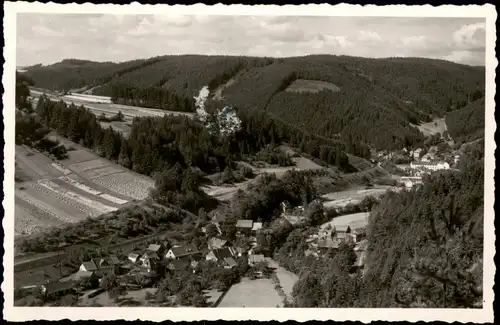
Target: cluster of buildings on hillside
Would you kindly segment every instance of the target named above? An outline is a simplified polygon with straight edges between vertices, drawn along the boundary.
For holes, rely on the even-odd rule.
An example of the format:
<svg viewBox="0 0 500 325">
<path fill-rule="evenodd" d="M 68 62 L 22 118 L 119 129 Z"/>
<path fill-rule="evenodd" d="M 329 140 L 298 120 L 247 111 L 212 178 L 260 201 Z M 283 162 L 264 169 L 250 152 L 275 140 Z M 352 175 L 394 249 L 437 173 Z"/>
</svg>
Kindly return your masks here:
<svg viewBox="0 0 500 325">
<path fill-rule="evenodd" d="M 94 278 L 100 282 L 107 274 L 134 274 L 141 273 L 147 275 L 154 271 L 161 264 L 165 265 L 170 271 L 185 270 L 195 273 L 198 265 L 202 260 L 215 262 L 219 267 L 229 269 L 236 267 L 238 257 L 247 255 L 249 267 L 266 260 L 263 254 L 253 254 L 253 249 L 256 245 L 256 234 L 262 227 L 262 223 L 249 220 L 238 220 L 236 226 L 237 236 L 249 238 L 249 240 L 239 242 L 246 242 L 250 243 L 234 245 L 225 239 L 221 238 L 220 227 L 217 227 L 220 235 L 208 238 L 206 247 L 199 249 L 194 244 L 176 244 L 167 249 L 163 244 L 151 244 L 145 250 L 132 252 L 123 260 L 114 255 L 102 258 L 95 258 L 83 262 L 75 273 L 65 277 L 54 267 L 53 276 L 37 279 L 33 285 L 24 285 L 18 288 L 24 290 L 28 289 L 33 292 L 40 292 L 48 296 L 55 295 L 60 295 L 77 290 L 77 285 L 82 280 Z"/>
<path fill-rule="evenodd" d="M 364 265 L 366 258 L 366 251 L 368 243 L 366 239 L 366 226 L 361 226 L 355 227 L 355 225 L 338 225 L 334 226 L 328 225 L 322 229 L 316 234 L 311 235 L 306 241 L 308 248 L 305 252 L 306 256 L 313 255 L 311 256 L 319 257 L 325 254 L 332 249 L 338 249 L 342 243 L 354 244 L 354 251 L 357 257 L 356 266 L 362 268 Z"/>
</svg>

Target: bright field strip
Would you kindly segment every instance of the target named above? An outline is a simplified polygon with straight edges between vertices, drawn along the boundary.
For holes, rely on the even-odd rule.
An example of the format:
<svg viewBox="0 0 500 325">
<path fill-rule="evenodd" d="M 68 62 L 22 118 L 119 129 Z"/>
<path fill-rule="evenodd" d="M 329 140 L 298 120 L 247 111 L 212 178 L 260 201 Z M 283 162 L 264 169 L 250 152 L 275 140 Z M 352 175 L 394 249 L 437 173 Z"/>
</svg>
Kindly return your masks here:
<svg viewBox="0 0 500 325">
<path fill-rule="evenodd" d="M 88 179 L 79 176 L 75 174 L 72 174 L 67 177 L 72 180 L 82 184 L 91 188 L 96 191 L 101 193 L 100 196 L 102 196 L 105 194 L 108 196 L 113 197 L 117 199 L 117 202 L 126 202 L 126 203 L 132 200 L 132 198 L 120 194 L 112 191 L 100 185 L 95 183 Z"/>
<path fill-rule="evenodd" d="M 132 198 L 138 200 L 142 200 L 149 196 L 150 191 L 154 186 L 154 180 L 147 180 L 143 178 L 138 175 L 133 175 L 127 172 L 118 173 L 112 174 L 97 178 L 93 178 L 92 181 L 112 191 Z"/>
<path fill-rule="evenodd" d="M 118 208 L 122 205 L 127 203 L 129 201 L 121 200 L 111 195 L 107 194 L 103 194 L 102 192 L 94 190 L 93 188 L 89 188 L 89 191 L 82 190 L 82 189 L 71 184 L 59 178 L 57 179 L 53 179 L 52 182 L 56 184 L 65 190 L 72 192 L 80 197 L 84 199 L 88 199 L 114 208 Z M 98 194 L 88 193 L 90 191 Z"/>
<path fill-rule="evenodd" d="M 301 79 L 296 79 L 285 91 L 294 92 L 305 92 L 316 93 L 323 90 L 329 90 L 335 92 L 337 92 L 341 90 L 339 87 L 332 83 L 317 80 Z"/>
<path fill-rule="evenodd" d="M 111 212 L 117 210 L 117 207 L 112 207 L 90 199 L 64 188 L 53 182 L 48 180 L 42 180 L 37 183 L 43 186 L 50 190 L 55 192 L 69 199 L 72 199 L 82 205 L 87 207 L 94 216 Z M 81 211 L 87 211 L 87 209 Z"/>
</svg>

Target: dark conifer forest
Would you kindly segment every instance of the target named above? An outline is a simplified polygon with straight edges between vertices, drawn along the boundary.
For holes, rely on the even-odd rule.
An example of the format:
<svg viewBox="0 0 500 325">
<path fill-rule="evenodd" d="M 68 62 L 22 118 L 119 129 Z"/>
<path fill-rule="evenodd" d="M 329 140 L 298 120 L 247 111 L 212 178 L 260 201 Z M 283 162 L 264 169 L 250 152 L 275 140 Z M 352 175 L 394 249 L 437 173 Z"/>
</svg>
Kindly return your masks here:
<svg viewBox="0 0 500 325">
<path fill-rule="evenodd" d="M 371 145 L 378 149 L 395 149 L 410 145 L 419 147 L 425 139 L 413 125 L 431 120 L 466 106 L 469 102 L 484 96 L 484 67 L 472 67 L 439 60 L 408 58 L 371 59 L 339 56 L 317 55 L 282 59 L 264 58 L 185 55 L 181 56 L 165 56 L 120 63 L 101 63 L 78 60 L 67 60 L 48 66 L 27 67 L 27 73 L 35 82 L 38 87 L 54 90 L 86 90 L 98 95 L 111 96 L 115 102 L 169 110 L 194 111 L 193 98 L 203 86 L 208 85 L 218 108 L 228 103 L 237 109 L 250 109 L 265 112 L 277 119 L 311 133 L 329 138 L 350 138 L 352 143 Z M 298 80 L 305 83 L 309 80 L 328 83 L 331 87 L 313 92 L 292 86 Z"/>
</svg>

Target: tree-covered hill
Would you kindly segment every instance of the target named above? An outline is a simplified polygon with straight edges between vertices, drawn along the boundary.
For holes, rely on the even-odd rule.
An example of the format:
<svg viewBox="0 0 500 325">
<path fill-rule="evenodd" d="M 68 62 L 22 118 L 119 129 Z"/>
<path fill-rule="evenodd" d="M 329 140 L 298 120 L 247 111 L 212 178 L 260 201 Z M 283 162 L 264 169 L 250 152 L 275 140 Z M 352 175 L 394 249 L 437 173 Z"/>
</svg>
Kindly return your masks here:
<svg viewBox="0 0 500 325">
<path fill-rule="evenodd" d="M 448 129 L 448 131 L 453 139 L 457 142 L 473 141 L 482 137 L 484 137 L 485 121 L 485 102 L 483 98 L 474 101 L 461 109 L 453 111 L 446 115 L 446 122 Z"/>
<path fill-rule="evenodd" d="M 179 56 L 166 56 L 120 63 L 102 63 L 74 60 L 66 60 L 53 65 L 28 67 L 28 73 L 39 87 L 51 89 L 72 89 L 84 86 L 95 87 L 94 94 L 112 96 L 115 101 L 125 103 L 148 103 L 149 107 L 164 108 L 167 102 L 170 110 L 178 110 L 174 106 L 179 102 L 179 110 L 193 110 L 192 99 L 204 85 L 208 85 L 212 94 L 221 86 L 225 86 L 222 92 L 225 104 L 230 104 L 237 109 L 242 108 L 262 110 L 279 119 L 315 134 L 331 138 L 341 136 L 356 143 L 368 143 L 379 149 L 393 149 L 409 145 L 418 146 L 425 138 L 412 124 L 430 120 L 465 106 L 471 99 L 484 96 L 484 67 L 472 67 L 439 60 L 412 58 L 369 59 L 343 56 L 317 55 L 281 59 L 219 56 L 183 55 Z M 326 89 L 315 92 L 286 90 L 295 80 L 301 80 L 302 85 L 309 80 L 331 83 L 334 91 Z"/>
</svg>

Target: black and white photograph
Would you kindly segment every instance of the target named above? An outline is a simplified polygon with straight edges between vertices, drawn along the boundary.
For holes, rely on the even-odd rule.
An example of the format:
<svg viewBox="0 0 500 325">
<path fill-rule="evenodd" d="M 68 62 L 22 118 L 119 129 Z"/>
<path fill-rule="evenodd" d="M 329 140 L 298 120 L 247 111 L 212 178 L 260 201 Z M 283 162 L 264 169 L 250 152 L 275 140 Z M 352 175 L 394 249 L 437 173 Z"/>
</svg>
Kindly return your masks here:
<svg viewBox="0 0 500 325">
<path fill-rule="evenodd" d="M 493 6 L 405 7 L 348 7 L 322 6 L 281 7 L 255 6 L 194 6 L 176 10 L 170 6 L 48 4 L 6 3 L 3 113 L 5 130 L 4 167 L 4 312 L 11 320 L 64 319 L 123 319 L 166 320 L 251 319 L 282 320 L 315 319 L 402 320 L 493 321 L 494 229 L 494 79 L 497 62 L 494 51 L 496 13 Z"/>
</svg>

